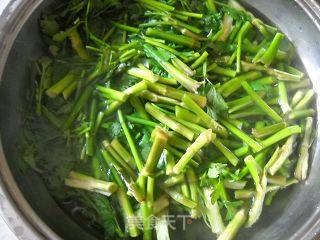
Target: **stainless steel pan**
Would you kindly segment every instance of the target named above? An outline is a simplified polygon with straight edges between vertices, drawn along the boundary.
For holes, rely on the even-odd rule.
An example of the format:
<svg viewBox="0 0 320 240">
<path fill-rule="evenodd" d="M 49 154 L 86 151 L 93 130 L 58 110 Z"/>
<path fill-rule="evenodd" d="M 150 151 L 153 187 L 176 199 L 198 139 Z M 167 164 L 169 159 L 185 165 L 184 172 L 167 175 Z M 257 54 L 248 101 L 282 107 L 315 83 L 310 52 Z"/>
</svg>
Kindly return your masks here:
<svg viewBox="0 0 320 240">
<path fill-rule="evenodd" d="M 53 1 L 31 0 L 11 0 L 0 16 L 0 132 L 1 136 L 0 153 L 0 211 L 16 235 L 22 239 L 87 239 L 96 239 L 93 235 L 84 230 L 65 214 L 50 197 L 41 179 L 34 173 L 21 174 L 18 167 L 19 153 L 19 145 L 21 141 L 22 111 L 26 101 L 26 90 L 29 83 L 29 62 L 36 59 L 42 54 L 43 48 L 39 34 L 37 19 L 42 9 Z M 283 192 L 277 197 L 272 206 L 265 209 L 259 222 L 251 229 L 244 229 L 239 235 L 239 239 L 250 239 L 263 240 L 271 239 L 287 240 L 313 239 L 320 230 L 320 148 L 318 137 L 313 148 L 311 171 L 307 181 Z M 242 3 L 278 26 L 292 41 L 296 47 L 302 63 L 310 77 L 316 92 L 320 94 L 320 9 L 315 0 L 243 0 Z M 176 235 L 173 239 L 214 239 L 209 229 L 201 224 L 195 223 L 188 226 L 187 230 Z M 316 106 L 320 114 L 320 106 L 318 101 Z M 319 128 L 315 130 L 319 135 Z"/>
</svg>

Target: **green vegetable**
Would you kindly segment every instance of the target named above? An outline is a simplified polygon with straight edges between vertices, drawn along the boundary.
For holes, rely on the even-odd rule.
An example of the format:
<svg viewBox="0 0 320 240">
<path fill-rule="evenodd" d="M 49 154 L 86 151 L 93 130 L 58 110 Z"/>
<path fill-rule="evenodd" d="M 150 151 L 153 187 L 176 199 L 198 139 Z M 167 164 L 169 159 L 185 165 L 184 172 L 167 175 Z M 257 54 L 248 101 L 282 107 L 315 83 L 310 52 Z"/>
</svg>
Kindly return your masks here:
<svg viewBox="0 0 320 240">
<path fill-rule="evenodd" d="M 201 148 L 211 142 L 215 137 L 215 135 L 213 134 L 211 129 L 209 129 L 199 135 L 199 136 L 191 146 L 187 148 L 186 153 L 184 154 L 173 168 L 173 172 L 176 174 L 177 174 L 181 173 L 192 158 Z"/>
<path fill-rule="evenodd" d="M 89 176 L 75 172 L 70 172 L 69 176 L 65 180 L 65 184 L 68 186 L 76 188 L 84 189 L 90 191 L 96 192 L 109 196 L 114 192 L 117 191 L 118 188 L 116 184 L 111 182 L 106 182 L 99 180 L 93 178 Z"/>
<path fill-rule="evenodd" d="M 251 227 L 260 219 L 264 205 L 269 205 L 277 192 L 307 178 L 309 157 L 313 140 L 316 95 L 306 74 L 299 68 L 293 46 L 281 31 L 253 15 L 235 0 L 222 1 L 208 0 L 201 2 L 191 0 L 167 1 L 144 0 L 130 1 L 108 0 L 69 0 L 60 5 L 54 5 L 42 14 L 39 22 L 43 40 L 48 52 L 33 65 L 30 88 L 26 90 L 29 100 L 22 122 L 24 131 L 20 166 L 24 173 L 29 167 L 41 175 L 50 193 L 59 205 L 68 202 L 67 212 L 79 224 L 103 230 L 106 239 L 136 238 L 170 240 L 167 215 L 190 213 L 191 218 L 203 220 L 219 240 L 234 239 L 242 226 Z M 73 214 L 81 206 L 81 215 Z"/>
<path fill-rule="evenodd" d="M 302 142 L 300 146 L 298 163 L 297 164 L 294 174 L 297 179 L 301 181 L 301 180 L 305 180 L 307 176 L 308 167 L 309 155 L 309 149 L 311 145 L 312 141 L 312 140 L 313 118 L 310 117 L 306 118 L 306 123 L 304 132 L 304 136 Z"/>
</svg>

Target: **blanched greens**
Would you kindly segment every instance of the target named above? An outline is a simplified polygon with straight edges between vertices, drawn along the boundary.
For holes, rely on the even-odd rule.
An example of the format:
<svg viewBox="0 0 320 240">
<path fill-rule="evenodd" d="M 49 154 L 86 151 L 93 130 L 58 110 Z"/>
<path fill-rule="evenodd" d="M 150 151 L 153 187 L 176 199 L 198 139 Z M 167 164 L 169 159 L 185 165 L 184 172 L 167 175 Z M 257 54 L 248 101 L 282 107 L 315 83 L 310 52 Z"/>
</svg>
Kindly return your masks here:
<svg viewBox="0 0 320 240">
<path fill-rule="evenodd" d="M 296 64 L 293 46 L 279 29 L 266 23 L 246 10 L 236 1 L 148 0 L 127 1 L 113 0 L 69 0 L 53 7 L 41 16 L 40 27 L 44 41 L 48 47 L 48 54 L 37 61 L 31 112 L 25 123 L 26 142 L 23 153 L 23 159 L 42 176 L 55 199 L 62 205 L 67 199 L 81 204 L 82 214 L 92 225 L 104 230 L 105 239 L 116 239 L 140 236 L 147 240 L 155 236 L 160 240 L 170 238 L 170 226 L 166 217 L 170 213 L 188 214 L 192 218 L 202 218 L 220 240 L 233 239 L 241 227 L 251 227 L 259 219 L 265 204 L 269 206 L 276 192 L 307 178 L 309 152 L 313 137 L 314 114 L 313 105 L 315 94 L 306 76 Z"/>
</svg>

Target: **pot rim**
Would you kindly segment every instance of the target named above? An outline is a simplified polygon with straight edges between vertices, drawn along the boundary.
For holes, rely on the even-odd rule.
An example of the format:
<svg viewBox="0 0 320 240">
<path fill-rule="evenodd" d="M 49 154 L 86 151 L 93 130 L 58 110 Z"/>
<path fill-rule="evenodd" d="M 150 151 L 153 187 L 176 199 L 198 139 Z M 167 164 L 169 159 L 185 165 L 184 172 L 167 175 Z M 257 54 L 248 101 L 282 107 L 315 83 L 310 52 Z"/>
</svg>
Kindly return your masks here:
<svg viewBox="0 0 320 240">
<path fill-rule="evenodd" d="M 15 235 L 20 239 L 36 240 L 39 239 L 61 239 L 57 234 L 44 223 L 31 207 L 22 194 L 14 179 L 6 160 L 3 149 L 2 143 L 0 138 L 0 212 L 6 223 Z M 0 15 L 0 57 L 0 84 L 2 77 L 4 68 L 13 43 L 24 24 L 37 7 L 44 1 L 42 0 L 11 0 L 9 3 Z"/>
<path fill-rule="evenodd" d="M 43 239 L 61 239 L 55 232 L 44 223 L 31 207 L 22 194 L 14 179 L 6 160 L 0 137 L 0 213 L 11 230 L 16 234 L 19 239 L 28 239 L 32 240 Z M 7 59 L 13 44 L 19 32 L 26 21 L 34 11 L 44 0 L 11 0 L 2 13 L 0 11 L 0 84 Z M 303 239 L 307 240 L 312 239 L 320 232 L 320 211 L 313 214 L 307 222 L 301 227 L 297 231 L 290 239 L 294 240 Z M 320 6 L 316 1 L 300 0 L 294 0 L 313 21 L 320 32 Z"/>
</svg>

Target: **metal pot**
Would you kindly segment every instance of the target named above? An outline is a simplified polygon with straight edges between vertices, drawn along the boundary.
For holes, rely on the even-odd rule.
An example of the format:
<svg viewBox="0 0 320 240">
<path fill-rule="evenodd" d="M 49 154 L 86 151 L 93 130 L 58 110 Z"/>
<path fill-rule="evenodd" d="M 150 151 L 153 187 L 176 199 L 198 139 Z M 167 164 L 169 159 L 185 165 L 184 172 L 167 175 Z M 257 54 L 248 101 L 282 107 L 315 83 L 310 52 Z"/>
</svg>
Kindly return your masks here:
<svg viewBox="0 0 320 240">
<path fill-rule="evenodd" d="M 60 209 L 50 196 L 38 175 L 32 172 L 21 174 L 18 165 L 22 129 L 23 109 L 25 105 L 26 91 L 28 85 L 29 67 L 30 62 L 38 58 L 44 50 L 40 37 L 37 20 L 42 9 L 52 2 L 40 0 L 10 0 L 4 11 L 0 15 L 0 131 L 1 135 L 0 154 L 0 214 L 4 216 L 7 223 L 20 239 L 96 239 L 77 224 Z M 259 222 L 251 229 L 243 229 L 239 235 L 239 239 L 257 239 L 261 240 L 274 239 L 289 239 L 293 240 L 308 239 L 313 239 L 320 230 L 320 171 L 319 153 L 320 149 L 318 137 L 313 147 L 313 158 L 308 180 L 281 193 L 274 201 L 272 206 L 265 209 Z M 320 94 L 320 59 L 320 8 L 314 0 L 242 0 L 243 4 L 252 10 L 258 13 L 278 26 L 292 41 L 296 47 L 302 63 L 310 77 L 316 92 Z M 206 226 L 196 223 L 191 225 L 183 232 L 179 233 L 171 239 L 213 239 L 212 235 Z M 320 110 L 319 101 L 316 108 Z"/>
</svg>

